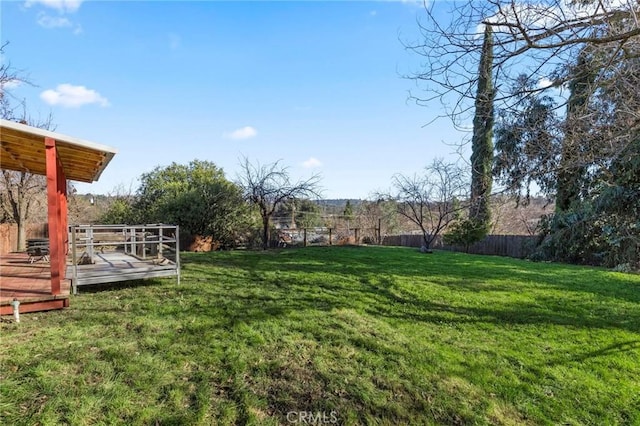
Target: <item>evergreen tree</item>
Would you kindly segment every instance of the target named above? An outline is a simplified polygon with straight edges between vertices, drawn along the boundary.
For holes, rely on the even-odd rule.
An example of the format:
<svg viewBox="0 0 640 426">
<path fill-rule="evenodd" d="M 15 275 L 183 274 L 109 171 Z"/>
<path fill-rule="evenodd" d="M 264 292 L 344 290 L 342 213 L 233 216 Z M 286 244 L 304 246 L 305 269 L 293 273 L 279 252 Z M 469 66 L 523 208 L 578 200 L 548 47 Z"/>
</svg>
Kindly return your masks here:
<svg viewBox="0 0 640 426">
<path fill-rule="evenodd" d="M 492 80 L 493 54 L 493 39 L 491 27 L 487 25 L 485 29 L 483 46 L 480 60 L 477 93 L 475 104 L 475 114 L 473 124 L 473 130 L 471 164 L 471 194 L 470 219 L 476 222 L 487 231 L 490 224 L 490 198 L 492 186 L 493 139 L 494 107 L 494 90 Z"/>
<path fill-rule="evenodd" d="M 519 107 L 501 110 L 496 114 L 495 137 L 494 178 L 508 192 L 516 196 L 519 203 L 524 195 L 524 204 L 528 203 L 532 189 L 539 190 L 550 198 L 557 190 L 557 175 L 564 138 L 562 121 L 556 114 L 558 106 L 553 97 L 541 93 L 532 94 L 538 82 L 531 82 L 527 75 L 520 75 L 512 90 Z"/>
<path fill-rule="evenodd" d="M 558 173 L 557 182 L 556 211 L 567 211 L 579 198 L 587 166 L 588 156 L 584 153 L 588 149 L 587 142 L 590 124 L 588 120 L 590 98 L 594 89 L 593 85 L 596 77 L 595 71 L 587 66 L 595 59 L 590 57 L 585 47 L 580 52 L 575 66 L 572 71 L 573 77 L 569 85 L 570 93 L 567 105 L 566 126 L 565 135 L 562 146 L 562 153 Z"/>
<path fill-rule="evenodd" d="M 141 185 L 137 192 L 136 200 L 130 210 L 123 201 L 115 205 L 111 213 L 116 217 L 121 212 L 126 219 L 127 213 L 134 213 L 132 221 L 140 223 L 168 223 L 180 225 L 181 229 L 193 235 L 210 236 L 223 247 L 232 247 L 240 233 L 245 229 L 250 219 L 246 204 L 242 197 L 242 189 L 236 184 L 227 180 L 223 170 L 210 161 L 194 160 L 187 165 L 174 163 L 165 167 L 159 166 L 149 172 L 142 174 L 140 178 Z"/>
<path fill-rule="evenodd" d="M 353 208 L 349 199 L 346 202 L 345 208 L 343 212 L 343 215 L 346 220 L 352 220 L 354 215 Z"/>
</svg>

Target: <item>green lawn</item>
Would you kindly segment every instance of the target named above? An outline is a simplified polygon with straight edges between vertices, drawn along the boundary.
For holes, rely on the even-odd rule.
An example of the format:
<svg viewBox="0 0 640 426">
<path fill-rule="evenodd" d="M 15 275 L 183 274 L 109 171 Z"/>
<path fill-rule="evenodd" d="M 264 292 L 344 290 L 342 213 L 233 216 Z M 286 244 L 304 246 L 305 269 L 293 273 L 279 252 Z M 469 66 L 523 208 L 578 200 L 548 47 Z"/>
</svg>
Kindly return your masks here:
<svg viewBox="0 0 640 426">
<path fill-rule="evenodd" d="M 411 249 L 371 247 L 329 247 L 259 252 L 238 251 L 183 255 L 183 283 L 178 287 L 174 280 L 156 280 L 80 293 L 64 311 L 23 315 L 20 325 L 5 317 L 0 327 L 0 424 L 14 425 L 101 424 L 153 425 L 266 424 L 328 424 L 335 420 L 337 424 L 640 424 L 640 276 L 597 269 L 442 252 L 426 255 Z"/>
</svg>

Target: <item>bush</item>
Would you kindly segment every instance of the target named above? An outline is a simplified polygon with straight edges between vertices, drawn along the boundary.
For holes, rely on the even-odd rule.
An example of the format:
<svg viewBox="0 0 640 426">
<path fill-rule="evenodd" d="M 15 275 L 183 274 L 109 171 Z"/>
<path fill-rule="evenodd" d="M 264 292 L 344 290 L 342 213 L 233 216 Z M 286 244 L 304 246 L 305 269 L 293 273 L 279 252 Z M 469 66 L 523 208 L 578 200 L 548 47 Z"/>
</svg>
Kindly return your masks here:
<svg viewBox="0 0 640 426">
<path fill-rule="evenodd" d="M 481 240 L 486 236 L 487 232 L 486 226 L 483 224 L 471 219 L 460 219 L 453 224 L 448 232 L 443 235 L 443 240 L 444 244 L 464 247 L 466 253 L 469 249 L 472 244 Z"/>
<path fill-rule="evenodd" d="M 569 211 L 558 213 L 544 217 L 540 224 L 541 229 L 540 242 L 536 251 L 530 258 L 534 260 L 544 260 L 603 266 L 614 268 L 618 270 L 636 270 L 640 268 L 640 222 L 634 221 L 632 216 L 623 216 L 604 211 L 600 211 L 590 203 L 583 202 Z"/>
</svg>

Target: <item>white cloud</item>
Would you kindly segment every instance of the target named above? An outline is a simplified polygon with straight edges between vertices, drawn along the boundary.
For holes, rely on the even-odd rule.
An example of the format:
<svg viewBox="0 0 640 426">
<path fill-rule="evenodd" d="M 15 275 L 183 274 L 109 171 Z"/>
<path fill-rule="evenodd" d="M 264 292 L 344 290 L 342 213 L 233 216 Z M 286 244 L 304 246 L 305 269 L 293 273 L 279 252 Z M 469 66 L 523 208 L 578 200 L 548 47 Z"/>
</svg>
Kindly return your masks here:
<svg viewBox="0 0 640 426">
<path fill-rule="evenodd" d="M 0 83 L 0 88 L 3 89 L 12 89 L 17 87 L 20 86 L 21 82 L 20 80 L 16 79 L 13 79 Z"/>
<path fill-rule="evenodd" d="M 376 11 L 378 10 L 371 10 L 369 13 L 369 15 L 373 17 L 374 16 L 376 16 L 378 12 Z"/>
<path fill-rule="evenodd" d="M 310 158 L 303 162 L 302 161 L 302 166 L 305 168 L 315 168 L 323 166 L 322 162 L 317 159 L 313 157 L 310 157 Z"/>
<path fill-rule="evenodd" d="M 83 31 L 82 26 L 78 24 L 73 24 L 73 22 L 67 18 L 63 16 L 59 16 L 57 17 L 48 15 L 44 13 L 38 15 L 37 23 L 42 27 L 47 29 L 66 28 L 73 27 L 73 35 L 80 35 Z"/>
<path fill-rule="evenodd" d="M 37 22 L 41 27 L 49 29 L 55 28 L 59 28 L 70 27 L 74 24 L 67 18 L 62 16 L 51 16 L 41 12 L 38 16 Z"/>
<path fill-rule="evenodd" d="M 538 88 L 542 89 L 551 87 L 554 84 L 553 81 L 545 77 L 541 78 L 540 78 L 538 82 Z"/>
<path fill-rule="evenodd" d="M 25 5 L 26 7 L 30 7 L 37 4 L 56 10 L 61 13 L 73 13 L 77 11 L 80 7 L 84 0 L 26 0 Z"/>
<path fill-rule="evenodd" d="M 246 126 L 235 130 L 231 132 L 225 133 L 223 136 L 226 138 L 237 140 L 242 140 L 252 138 L 257 135 L 257 130 L 250 126 Z"/>
<path fill-rule="evenodd" d="M 40 94 L 41 99 L 48 104 L 54 106 L 59 105 L 65 107 L 78 107 L 90 104 L 96 104 L 103 107 L 110 106 L 109 101 L 94 90 L 88 89 L 84 86 L 76 86 L 69 84 L 59 84 L 54 91 L 54 89 L 50 89 L 46 90 Z"/>
<path fill-rule="evenodd" d="M 58 12 L 57 16 L 53 16 L 43 11 L 40 11 L 37 16 L 37 24 L 46 29 L 65 28 L 69 28 L 73 27 L 73 34 L 77 35 L 82 33 L 82 28 L 80 24 L 76 24 L 64 15 L 75 13 L 80 7 L 84 0 L 25 0 L 25 7 L 29 8 L 35 5 L 40 5 L 49 9 L 53 9 Z"/>
</svg>

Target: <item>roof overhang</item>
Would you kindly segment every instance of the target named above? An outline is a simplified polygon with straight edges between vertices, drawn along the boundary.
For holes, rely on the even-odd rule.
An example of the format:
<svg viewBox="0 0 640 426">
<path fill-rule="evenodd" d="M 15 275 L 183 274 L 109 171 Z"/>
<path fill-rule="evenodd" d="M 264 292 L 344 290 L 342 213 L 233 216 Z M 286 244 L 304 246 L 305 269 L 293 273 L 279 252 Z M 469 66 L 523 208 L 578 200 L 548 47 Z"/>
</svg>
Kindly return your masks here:
<svg viewBox="0 0 640 426">
<path fill-rule="evenodd" d="M 46 176 L 45 143 L 45 138 L 50 138 L 56 140 L 56 149 L 67 179 L 77 181 L 90 183 L 98 180 L 100 176 L 110 161 L 117 152 L 114 148 L 65 135 L 22 124 L 0 119 L 0 169 L 23 171 Z"/>
</svg>

